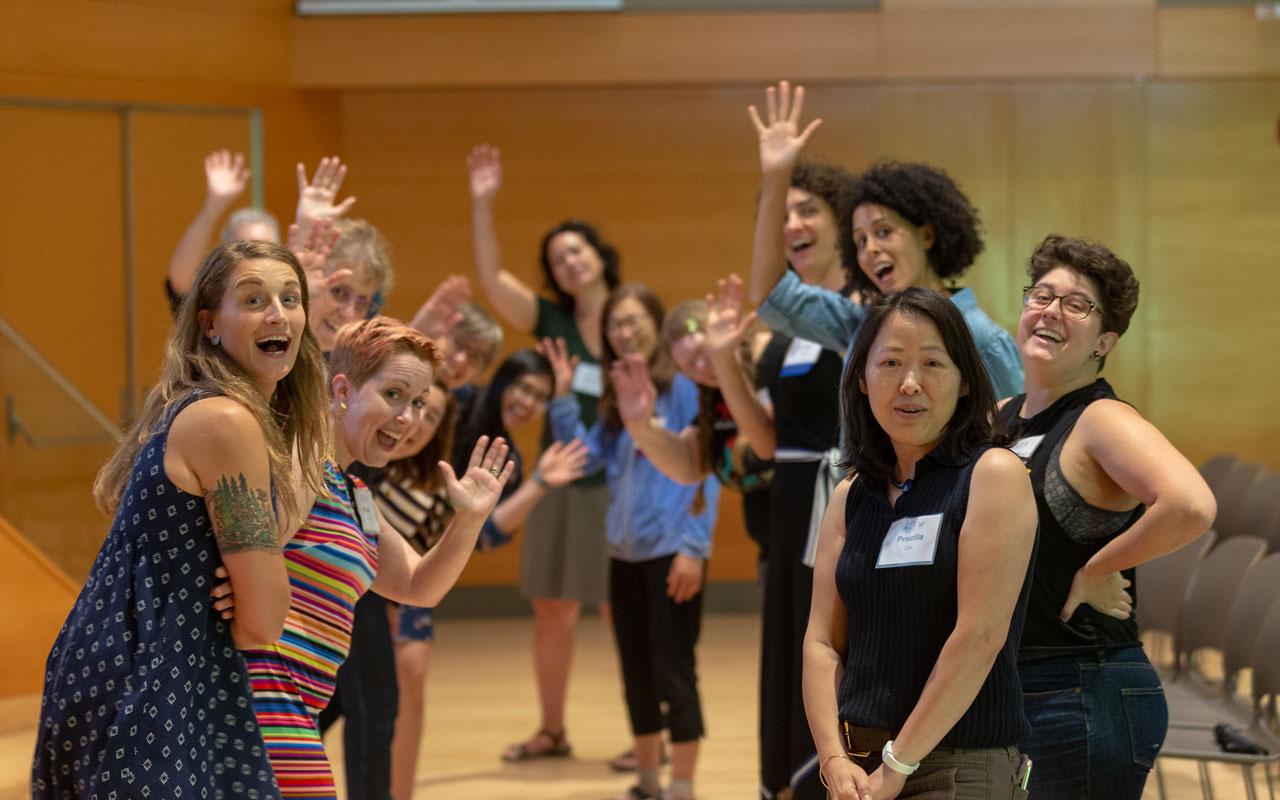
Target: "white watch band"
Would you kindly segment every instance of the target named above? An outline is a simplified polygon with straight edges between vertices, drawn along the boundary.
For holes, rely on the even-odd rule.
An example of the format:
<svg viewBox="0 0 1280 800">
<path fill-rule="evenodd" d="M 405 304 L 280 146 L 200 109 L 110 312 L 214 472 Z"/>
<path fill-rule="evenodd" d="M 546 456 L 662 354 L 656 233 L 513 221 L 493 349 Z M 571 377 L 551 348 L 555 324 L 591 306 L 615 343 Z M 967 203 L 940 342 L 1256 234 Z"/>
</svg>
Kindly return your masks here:
<svg viewBox="0 0 1280 800">
<path fill-rule="evenodd" d="M 894 740 L 890 740 L 885 743 L 881 755 L 883 764 L 896 772 L 905 776 L 909 776 L 916 772 L 920 766 L 919 762 L 912 764 L 906 764 L 898 760 L 895 756 L 892 748 Z"/>
</svg>

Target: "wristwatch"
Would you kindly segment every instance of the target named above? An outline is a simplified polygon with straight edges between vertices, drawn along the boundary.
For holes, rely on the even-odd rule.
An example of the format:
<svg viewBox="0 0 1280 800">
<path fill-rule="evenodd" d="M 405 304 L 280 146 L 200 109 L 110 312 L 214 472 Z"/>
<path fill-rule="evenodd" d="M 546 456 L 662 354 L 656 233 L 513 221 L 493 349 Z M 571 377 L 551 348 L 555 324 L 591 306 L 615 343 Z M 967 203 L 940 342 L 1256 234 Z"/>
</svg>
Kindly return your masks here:
<svg viewBox="0 0 1280 800">
<path fill-rule="evenodd" d="M 893 740 L 887 740 L 883 748 L 881 754 L 883 764 L 896 772 L 905 776 L 909 776 L 918 770 L 920 763 L 908 764 L 899 761 L 895 756 L 893 750 Z"/>
</svg>

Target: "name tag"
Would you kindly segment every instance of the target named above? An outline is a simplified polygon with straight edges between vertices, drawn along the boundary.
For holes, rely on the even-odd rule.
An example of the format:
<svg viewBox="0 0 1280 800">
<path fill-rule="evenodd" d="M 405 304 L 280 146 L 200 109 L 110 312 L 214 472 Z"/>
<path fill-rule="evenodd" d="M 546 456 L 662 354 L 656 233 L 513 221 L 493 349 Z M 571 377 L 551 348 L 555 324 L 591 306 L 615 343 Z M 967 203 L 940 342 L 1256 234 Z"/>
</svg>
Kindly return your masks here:
<svg viewBox="0 0 1280 800">
<path fill-rule="evenodd" d="M 883 540 L 876 568 L 891 568 L 933 564 L 938 537 L 943 517 L 942 513 L 919 517 L 904 518 L 893 522 Z"/>
<path fill-rule="evenodd" d="M 571 387 L 574 392 L 594 397 L 601 397 L 603 392 L 603 385 L 602 370 L 599 364 L 580 362 L 575 369 Z"/>
<path fill-rule="evenodd" d="M 375 536 L 380 533 L 376 507 L 371 491 L 366 487 L 354 487 L 354 498 L 362 530 L 368 535 Z"/>
<path fill-rule="evenodd" d="M 760 387 L 756 392 L 756 397 L 758 401 L 766 410 L 772 411 L 773 405 L 771 395 L 767 387 Z"/>
<path fill-rule="evenodd" d="M 780 373 L 781 377 L 791 377 L 800 376 L 808 373 L 821 355 L 822 349 L 818 343 L 803 339 L 791 339 Z"/>
<path fill-rule="evenodd" d="M 1044 435 L 1039 435 L 1020 438 L 1009 448 L 1025 462 L 1029 460 L 1045 437 Z"/>
</svg>

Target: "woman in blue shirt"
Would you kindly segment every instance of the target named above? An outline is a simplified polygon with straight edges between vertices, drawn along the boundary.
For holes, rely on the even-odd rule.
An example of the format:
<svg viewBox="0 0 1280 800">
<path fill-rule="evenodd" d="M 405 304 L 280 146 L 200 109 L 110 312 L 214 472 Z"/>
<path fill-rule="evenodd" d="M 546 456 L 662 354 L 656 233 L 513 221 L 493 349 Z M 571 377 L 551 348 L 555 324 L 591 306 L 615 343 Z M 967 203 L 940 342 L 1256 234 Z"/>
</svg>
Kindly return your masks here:
<svg viewBox="0 0 1280 800">
<path fill-rule="evenodd" d="M 951 286 L 972 264 L 983 248 L 976 209 L 954 181 L 941 170 L 921 163 L 880 162 L 852 181 L 838 214 L 842 246 L 853 246 L 863 281 L 859 287 L 865 296 L 883 295 L 920 285 L 947 295 L 960 310 L 972 334 L 997 398 L 1022 392 L 1023 372 L 1014 339 L 980 308 L 972 289 Z M 866 308 L 835 292 L 804 283 L 783 259 L 782 232 L 776 227 L 758 223 L 749 289 L 752 301 L 760 304 L 759 318 L 776 331 L 817 342 L 825 348 L 848 352 L 867 312 Z M 758 220 L 782 218 L 771 210 L 783 207 L 794 166 L 820 119 L 800 130 L 803 88 L 782 81 L 776 89 L 769 87 L 767 120 L 750 108 L 759 139 L 763 182 Z"/>
<path fill-rule="evenodd" d="M 560 442 L 580 438 L 591 451 L 585 472 L 604 470 L 611 495 L 606 521 L 610 600 L 638 766 L 638 783 L 627 792 L 628 800 L 663 797 L 673 800 L 690 800 L 700 738 L 704 732 L 694 659 L 701 618 L 701 592 L 718 502 L 718 483 L 710 477 L 698 485 L 682 485 L 664 476 L 635 446 L 622 421 L 619 405 L 633 399 L 622 397 L 606 382 L 598 421 L 588 430 L 582 425 L 578 403 L 571 394 L 574 365 L 562 340 L 543 342 L 556 374 L 556 396 L 548 407 L 553 431 Z M 629 283 L 612 292 L 603 310 L 603 362 L 611 365 L 622 359 L 646 360 L 656 388 L 655 418 L 672 431 L 680 431 L 696 419 L 699 405 L 696 385 L 675 371 L 669 353 L 660 345 L 659 332 L 664 314 L 660 300 L 645 286 Z M 663 728 L 668 729 L 672 743 L 672 782 L 664 794 L 657 779 Z"/>
</svg>

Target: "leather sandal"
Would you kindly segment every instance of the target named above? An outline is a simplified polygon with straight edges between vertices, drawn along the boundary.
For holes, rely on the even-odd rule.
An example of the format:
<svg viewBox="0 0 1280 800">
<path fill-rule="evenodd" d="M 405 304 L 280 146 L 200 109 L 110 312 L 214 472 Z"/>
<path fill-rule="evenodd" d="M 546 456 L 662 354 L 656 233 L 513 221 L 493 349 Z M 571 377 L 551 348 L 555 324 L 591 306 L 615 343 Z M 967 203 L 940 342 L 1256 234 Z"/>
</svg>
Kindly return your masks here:
<svg viewBox="0 0 1280 800">
<path fill-rule="evenodd" d="M 616 772 L 634 772 L 637 768 L 637 761 L 634 749 L 628 749 L 606 762 L 610 769 Z M 670 759 L 668 751 L 664 743 L 660 751 L 660 765 L 664 766 L 669 764 Z"/>
<path fill-rule="evenodd" d="M 554 733 L 546 729 L 540 729 L 526 741 L 509 746 L 501 755 L 502 760 L 509 763 L 532 760 L 542 758 L 557 758 L 570 756 L 572 752 L 571 745 L 567 742 L 564 730 Z M 535 750 L 531 745 L 540 739 L 547 739 L 550 743 L 550 747 Z"/>
</svg>

